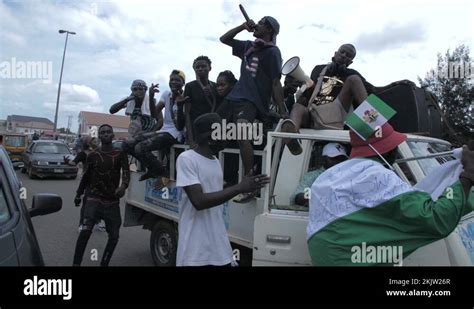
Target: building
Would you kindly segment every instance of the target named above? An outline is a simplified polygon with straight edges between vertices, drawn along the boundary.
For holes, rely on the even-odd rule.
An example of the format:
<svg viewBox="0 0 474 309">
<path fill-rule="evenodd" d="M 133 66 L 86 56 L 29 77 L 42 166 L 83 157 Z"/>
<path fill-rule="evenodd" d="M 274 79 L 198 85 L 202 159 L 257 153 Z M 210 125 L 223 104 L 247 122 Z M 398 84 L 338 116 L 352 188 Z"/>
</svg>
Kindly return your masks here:
<svg viewBox="0 0 474 309">
<path fill-rule="evenodd" d="M 123 139 L 128 137 L 128 131 L 130 120 L 128 116 L 115 115 L 102 113 L 84 111 L 79 112 L 79 120 L 78 118 L 79 125 L 78 134 L 85 135 L 91 135 L 92 131 L 95 130 L 97 131 L 99 126 L 103 124 L 110 124 L 113 128 L 116 139 Z"/>
<path fill-rule="evenodd" d="M 6 132 L 7 130 L 7 120 L 0 120 L 0 132 Z"/>
<path fill-rule="evenodd" d="M 54 130 L 54 123 L 46 118 L 34 117 L 30 116 L 14 115 L 9 115 L 7 118 L 7 131 L 17 133 L 32 134 L 36 132 L 38 133 L 47 130 Z"/>
</svg>

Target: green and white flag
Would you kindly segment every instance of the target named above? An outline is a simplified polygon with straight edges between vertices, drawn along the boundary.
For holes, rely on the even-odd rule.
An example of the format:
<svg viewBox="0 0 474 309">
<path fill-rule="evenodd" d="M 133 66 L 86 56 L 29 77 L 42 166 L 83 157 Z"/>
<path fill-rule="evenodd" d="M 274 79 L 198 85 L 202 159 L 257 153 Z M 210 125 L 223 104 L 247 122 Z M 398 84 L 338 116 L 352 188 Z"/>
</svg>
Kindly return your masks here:
<svg viewBox="0 0 474 309">
<path fill-rule="evenodd" d="M 362 102 L 356 110 L 348 116 L 345 123 L 364 140 L 367 140 L 375 131 L 379 127 L 380 127 L 396 114 L 396 111 L 375 95 L 373 93 Z"/>
<path fill-rule="evenodd" d="M 324 266 L 348 266 L 394 264 L 399 262 L 387 258 L 383 254 L 376 256 L 376 260 L 358 260 L 360 251 L 367 248 L 381 250 L 392 248 L 399 248 L 397 258 L 405 258 L 418 248 L 448 236 L 457 226 L 462 216 L 474 210 L 474 204 L 466 202 L 462 186 L 458 180 L 434 202 L 428 193 L 419 190 L 402 181 L 394 172 L 386 168 L 380 163 L 370 159 L 356 158 L 338 164 L 322 173 L 312 185 L 307 232 L 308 247 L 313 265 Z"/>
</svg>

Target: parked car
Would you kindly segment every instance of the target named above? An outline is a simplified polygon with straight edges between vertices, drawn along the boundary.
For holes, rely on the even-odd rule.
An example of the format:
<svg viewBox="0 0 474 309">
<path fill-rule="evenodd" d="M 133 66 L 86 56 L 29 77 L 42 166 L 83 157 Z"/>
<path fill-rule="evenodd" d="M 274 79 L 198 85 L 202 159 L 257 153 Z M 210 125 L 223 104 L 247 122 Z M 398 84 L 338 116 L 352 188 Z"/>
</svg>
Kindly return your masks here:
<svg viewBox="0 0 474 309">
<path fill-rule="evenodd" d="M 44 194 L 42 193 L 34 195 L 32 202 L 32 208 L 27 209 L 23 199 L 21 199 L 23 192 L 22 186 L 14 170 L 11 162 L 4 147 L 0 144 L 0 266 L 44 266 L 44 262 L 42 256 L 31 219 L 31 217 L 53 213 L 59 211 L 62 206 L 62 201 L 61 197 L 55 194 Z"/>
<path fill-rule="evenodd" d="M 77 177 L 78 169 L 76 166 L 72 166 L 65 164 L 64 159 L 65 156 L 72 160 L 73 156 L 67 145 L 61 141 L 49 140 L 38 140 L 31 143 L 24 153 L 23 157 L 24 167 L 22 168 L 22 172 L 27 172 L 30 178 L 53 176 L 57 177 L 57 176 L 75 179 Z"/>
</svg>

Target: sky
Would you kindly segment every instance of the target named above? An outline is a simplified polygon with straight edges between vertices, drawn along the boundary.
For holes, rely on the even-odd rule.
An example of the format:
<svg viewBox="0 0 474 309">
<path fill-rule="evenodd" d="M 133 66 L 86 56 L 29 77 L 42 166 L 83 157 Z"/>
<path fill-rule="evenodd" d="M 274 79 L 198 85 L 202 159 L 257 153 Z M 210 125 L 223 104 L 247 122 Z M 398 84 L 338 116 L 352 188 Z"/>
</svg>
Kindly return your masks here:
<svg viewBox="0 0 474 309">
<path fill-rule="evenodd" d="M 8 1 L 0 0 L 0 120 L 12 114 L 45 117 L 54 121 L 59 79 L 66 34 L 58 34 L 60 28 L 78 33 L 68 36 L 59 107 L 58 127 L 67 127 L 70 115 L 72 131 L 77 130 L 79 111 L 107 112 L 110 106 L 130 94 L 130 84 L 135 79 L 144 79 L 148 85 L 159 83 L 161 92 L 168 89 L 169 74 L 174 68 L 185 71 L 187 83 L 195 79 L 192 63 L 197 56 L 206 55 L 212 60 L 211 80 L 215 81 L 219 72 L 229 70 L 239 77 L 240 59 L 232 56 L 231 48 L 219 42 L 220 35 L 245 22 L 238 5 L 242 4 L 254 22 L 267 15 L 275 17 L 281 25 L 277 41 L 284 62 L 294 56 L 300 56 L 302 69 L 309 75 L 315 65 L 327 63 L 341 44 L 352 43 L 357 47 L 357 55 L 351 67 L 357 70 L 373 85 L 382 86 L 401 79 L 416 81 L 436 65 L 437 54 L 465 43 L 473 51 L 474 35 L 473 1 L 449 0 L 340 1 L 312 0 L 235 0 L 81 1 L 50 1 L 42 0 Z M 235 37 L 242 40 L 254 40 L 252 34 L 245 31 Z"/>
</svg>

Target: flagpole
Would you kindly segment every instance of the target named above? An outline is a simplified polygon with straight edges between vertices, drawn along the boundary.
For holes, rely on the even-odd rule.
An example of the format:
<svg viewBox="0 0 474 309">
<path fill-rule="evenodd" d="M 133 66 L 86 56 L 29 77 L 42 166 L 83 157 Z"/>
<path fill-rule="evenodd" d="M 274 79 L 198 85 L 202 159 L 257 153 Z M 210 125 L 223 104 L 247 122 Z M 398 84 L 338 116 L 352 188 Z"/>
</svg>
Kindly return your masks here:
<svg viewBox="0 0 474 309">
<path fill-rule="evenodd" d="M 395 163 L 401 163 L 416 160 L 426 159 L 439 157 L 452 155 L 453 153 L 453 151 L 448 151 L 446 152 L 442 152 L 428 155 L 419 157 L 413 157 L 409 158 L 401 159 L 396 160 Z"/>
<path fill-rule="evenodd" d="M 392 171 L 394 171 L 393 167 L 392 167 L 380 153 L 369 143 L 368 146 L 379 156 Z"/>
</svg>

